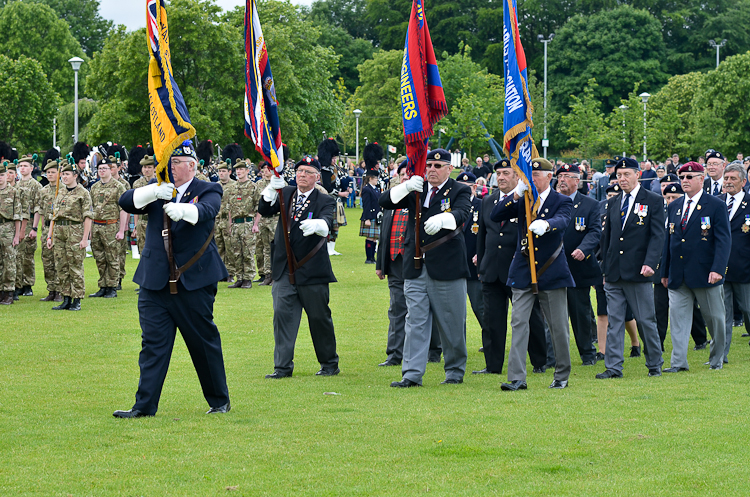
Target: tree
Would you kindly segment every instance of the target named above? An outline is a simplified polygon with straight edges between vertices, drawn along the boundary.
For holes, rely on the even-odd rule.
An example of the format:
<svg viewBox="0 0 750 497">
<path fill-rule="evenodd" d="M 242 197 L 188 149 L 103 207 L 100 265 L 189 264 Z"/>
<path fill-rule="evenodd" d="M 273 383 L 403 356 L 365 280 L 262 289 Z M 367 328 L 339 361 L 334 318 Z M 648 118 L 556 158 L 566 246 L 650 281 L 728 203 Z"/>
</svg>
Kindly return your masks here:
<svg viewBox="0 0 750 497">
<path fill-rule="evenodd" d="M 350 34 L 352 38 L 367 40 L 377 44 L 377 35 L 369 23 L 366 16 L 367 8 L 367 0 L 317 0 L 312 3 L 310 10 L 309 19 L 319 25 L 329 27 L 337 27 L 343 29 Z"/>
<path fill-rule="evenodd" d="M 100 0 L 33 0 L 48 5 L 69 25 L 71 33 L 89 57 L 92 57 L 94 53 L 101 50 L 108 35 L 113 26 L 112 21 L 103 19 L 99 12 Z"/>
<path fill-rule="evenodd" d="M 601 105 L 595 96 L 598 85 L 593 77 L 584 89 L 582 98 L 572 95 L 571 112 L 562 116 L 563 129 L 567 132 L 570 142 L 576 146 L 579 153 L 584 157 L 591 158 L 606 150 L 608 129 L 605 124 L 604 115 L 600 109 Z"/>
<path fill-rule="evenodd" d="M 74 143 L 73 139 L 74 129 L 74 101 L 60 107 L 57 113 L 57 144 L 61 149 L 62 154 L 65 155 L 71 151 Z M 98 112 L 99 108 L 98 103 L 89 98 L 79 99 L 78 111 L 79 123 L 79 140 L 87 142 L 92 141 L 88 139 L 90 135 L 88 125 L 93 116 Z"/>
<path fill-rule="evenodd" d="M 9 143 L 18 149 L 20 153 L 48 148 L 52 146 L 52 125 L 59 98 L 48 81 L 40 62 L 21 55 L 16 61 L 0 53 L 0 106 L 3 110 L 0 114 L 0 139 Z"/>
<path fill-rule="evenodd" d="M 356 67 L 366 60 L 371 58 L 375 49 L 370 41 L 359 38 L 355 38 L 342 28 L 338 27 L 326 27 L 322 25 L 318 25 L 321 33 L 319 40 L 319 44 L 325 47 L 329 47 L 339 56 L 337 69 L 333 71 L 332 82 L 338 81 L 339 77 L 343 79 L 346 89 L 352 94 L 359 84 L 359 75 Z"/>
<path fill-rule="evenodd" d="M 51 7 L 43 4 L 17 1 L 8 4 L 0 10 L 0 32 L 5 34 L 0 40 L 0 52 L 13 59 L 17 59 L 23 56 L 35 59 L 40 63 L 55 92 L 59 94 L 63 101 L 69 102 L 73 100 L 74 73 L 68 60 L 75 56 L 88 58 L 77 41 L 71 34 L 67 24 Z M 88 71 L 88 65 L 83 63 L 79 77 L 84 77 Z"/>
</svg>

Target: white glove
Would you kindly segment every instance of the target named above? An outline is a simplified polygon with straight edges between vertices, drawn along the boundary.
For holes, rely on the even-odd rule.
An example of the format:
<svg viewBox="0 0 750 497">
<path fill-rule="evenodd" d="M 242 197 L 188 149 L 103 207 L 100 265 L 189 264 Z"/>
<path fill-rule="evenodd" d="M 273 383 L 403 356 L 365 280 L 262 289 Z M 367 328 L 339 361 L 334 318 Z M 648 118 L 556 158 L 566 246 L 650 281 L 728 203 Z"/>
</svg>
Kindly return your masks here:
<svg viewBox="0 0 750 497">
<path fill-rule="evenodd" d="M 398 203 L 412 191 L 423 191 L 424 180 L 421 176 L 415 175 L 406 181 L 394 187 L 390 191 L 390 198 L 393 203 Z"/>
<path fill-rule="evenodd" d="M 134 206 L 139 209 L 153 202 L 158 199 L 165 200 L 169 200 L 173 199 L 174 185 L 166 182 L 159 185 L 154 183 L 135 189 L 133 195 Z"/>
<path fill-rule="evenodd" d="M 549 229 L 549 222 L 542 220 L 535 220 L 530 224 L 529 229 L 530 231 L 539 236 L 545 234 Z"/>
<path fill-rule="evenodd" d="M 528 186 L 522 181 L 519 180 L 515 189 L 514 188 L 514 193 L 519 197 L 523 197 L 525 192 L 528 190 Z"/>
<path fill-rule="evenodd" d="M 286 185 L 285 181 L 280 177 L 273 176 L 270 181 L 268 186 L 264 189 L 262 193 L 263 197 L 269 204 L 273 205 L 278 197 L 278 193 L 277 190 L 283 189 Z"/>
<path fill-rule="evenodd" d="M 421 192 L 423 190 L 424 182 L 424 178 L 418 175 L 414 175 L 405 182 L 404 182 L 409 192 L 417 191 Z"/>
<path fill-rule="evenodd" d="M 442 229 L 456 230 L 456 221 L 454 216 L 450 213 L 442 213 L 433 216 L 427 219 L 424 224 L 425 232 L 429 235 L 433 235 L 437 233 Z"/>
<path fill-rule="evenodd" d="M 326 237 L 328 235 L 329 231 L 328 225 L 325 220 L 319 219 L 307 219 L 300 222 L 300 228 L 303 232 L 303 236 L 310 236 L 316 234 L 322 237 Z"/>
<path fill-rule="evenodd" d="M 197 207 L 193 204 L 181 203 L 170 203 L 165 204 L 164 209 L 165 213 L 175 222 L 182 220 L 184 220 L 194 225 L 198 222 L 199 215 Z"/>
</svg>

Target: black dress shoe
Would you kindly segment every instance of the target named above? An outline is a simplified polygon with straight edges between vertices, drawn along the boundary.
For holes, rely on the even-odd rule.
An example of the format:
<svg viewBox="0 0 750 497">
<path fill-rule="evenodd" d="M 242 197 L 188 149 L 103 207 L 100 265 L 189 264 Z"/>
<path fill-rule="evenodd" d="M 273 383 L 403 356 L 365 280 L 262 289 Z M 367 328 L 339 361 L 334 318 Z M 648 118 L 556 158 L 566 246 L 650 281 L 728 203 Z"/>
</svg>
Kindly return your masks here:
<svg viewBox="0 0 750 497">
<path fill-rule="evenodd" d="M 116 298 L 117 296 L 117 292 L 115 288 L 116 287 L 109 287 L 105 289 L 107 290 L 106 291 L 102 298 Z"/>
<path fill-rule="evenodd" d="M 140 411 L 136 409 L 131 409 L 127 410 L 120 410 L 114 411 L 113 416 L 119 418 L 132 418 L 149 417 L 153 417 L 153 414 L 147 414 Z"/>
<path fill-rule="evenodd" d="M 634 358 L 641 357 L 641 347 L 639 346 L 631 346 L 630 358 Z"/>
<path fill-rule="evenodd" d="M 317 372 L 314 374 L 317 376 L 334 376 L 339 374 L 340 373 L 340 369 L 339 368 L 329 369 L 322 368 Z"/>
<path fill-rule="evenodd" d="M 554 380 L 550 385 L 548 388 L 555 389 L 563 389 L 567 387 L 568 385 L 568 381 L 566 380 Z"/>
<path fill-rule="evenodd" d="M 744 337 L 750 337 L 750 333 L 745 333 L 740 336 Z"/>
<path fill-rule="evenodd" d="M 662 370 L 663 373 L 670 373 L 685 372 L 690 370 L 687 368 L 674 367 L 670 367 Z"/>
<path fill-rule="evenodd" d="M 597 352 L 596 356 L 596 360 L 598 361 L 602 361 L 605 359 L 605 355 L 603 353 L 599 352 Z"/>
<path fill-rule="evenodd" d="M 693 349 L 695 351 L 700 350 L 704 350 L 708 346 L 709 342 L 707 341 L 703 343 L 695 346 Z"/>
<path fill-rule="evenodd" d="M 264 281 L 265 279 L 265 275 L 261 274 L 259 274 L 259 278 L 256 280 L 253 281 L 256 283 L 260 283 Z"/>
<path fill-rule="evenodd" d="M 608 369 L 603 372 L 596 375 L 595 378 L 600 379 L 622 378 L 623 376 L 621 372 L 618 372 L 614 370 Z"/>
<path fill-rule="evenodd" d="M 264 375 L 266 379 L 280 379 L 290 377 L 292 377 L 292 373 L 284 373 L 277 371 L 275 371 L 271 374 Z"/>
<path fill-rule="evenodd" d="M 500 372 L 497 372 L 491 371 L 486 368 L 483 368 L 485 369 L 474 371 L 472 371 L 472 374 L 477 374 L 475 375 L 482 374 L 500 374 Z"/>
<path fill-rule="evenodd" d="M 484 353 L 484 347 L 480 347 L 478 350 L 479 351 L 477 352 Z"/>
<path fill-rule="evenodd" d="M 63 302 L 59 305 L 52 308 L 52 310 L 67 310 L 71 303 L 71 298 L 67 296 L 63 296 Z"/>
<path fill-rule="evenodd" d="M 74 298 L 70 303 L 70 304 L 66 309 L 66 310 L 71 311 L 80 311 L 81 309 L 80 298 Z"/>
<path fill-rule="evenodd" d="M 526 390 L 527 386 L 526 382 L 521 380 L 515 380 L 508 383 L 501 383 L 501 390 L 508 391 Z"/>
<path fill-rule="evenodd" d="M 538 374 L 544 373 L 546 370 L 547 369 L 546 366 L 541 366 L 543 367 L 534 367 L 532 372 Z"/>
<path fill-rule="evenodd" d="M 584 366 L 592 366 L 596 365 L 597 360 L 596 359 L 592 359 L 592 360 L 585 361 L 581 364 Z"/>
<path fill-rule="evenodd" d="M 404 377 L 401 381 L 397 382 L 392 382 L 389 386 L 396 388 L 404 388 L 417 387 L 421 387 L 422 385 L 412 381 Z"/>
<path fill-rule="evenodd" d="M 648 377 L 655 377 L 662 376 L 662 372 L 658 369 L 650 369 L 648 373 Z"/>
<path fill-rule="evenodd" d="M 716 366 L 710 366 L 709 370 L 719 370 L 723 369 L 723 364 Z"/>
<path fill-rule="evenodd" d="M 102 287 L 95 293 L 89 294 L 90 299 L 91 298 L 98 298 L 103 297 L 107 293 L 108 289 L 107 287 Z"/>
<path fill-rule="evenodd" d="M 227 404 L 217 407 L 212 407 L 205 413 L 207 414 L 222 413 L 226 413 L 230 411 L 231 407 L 229 402 L 225 403 Z"/>
<path fill-rule="evenodd" d="M 401 362 L 389 361 L 388 360 L 384 362 L 377 365 L 383 367 L 393 366 L 397 366 L 401 365 Z"/>
<path fill-rule="evenodd" d="M 461 384 L 463 383 L 463 379 L 447 379 L 443 381 L 439 384 Z"/>
<path fill-rule="evenodd" d="M 27 285 L 23 287 L 22 290 L 21 296 L 33 296 L 33 292 L 31 288 L 32 287 Z"/>
</svg>

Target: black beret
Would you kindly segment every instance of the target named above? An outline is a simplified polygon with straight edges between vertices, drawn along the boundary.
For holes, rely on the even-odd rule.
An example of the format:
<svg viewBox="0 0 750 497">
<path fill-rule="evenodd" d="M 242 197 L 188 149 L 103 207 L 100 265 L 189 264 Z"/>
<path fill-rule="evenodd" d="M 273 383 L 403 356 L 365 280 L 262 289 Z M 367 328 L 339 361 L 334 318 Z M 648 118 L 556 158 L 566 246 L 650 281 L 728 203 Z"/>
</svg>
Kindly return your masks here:
<svg viewBox="0 0 750 497">
<path fill-rule="evenodd" d="M 456 180 L 459 182 L 466 183 L 474 184 L 476 181 L 476 177 L 473 173 L 469 172 L 464 172 L 460 174 L 459 174 Z"/>
<path fill-rule="evenodd" d="M 295 171 L 301 166 L 307 166 L 315 168 L 319 173 L 321 169 L 321 164 L 317 160 L 310 156 L 306 154 L 300 161 L 295 164 Z"/>
<path fill-rule="evenodd" d="M 671 173 L 664 176 L 664 177 L 660 179 L 660 183 L 675 183 L 679 182 L 679 177 L 675 174 Z"/>
<path fill-rule="evenodd" d="M 616 163 L 615 168 L 615 172 L 619 169 L 625 168 L 630 169 L 639 170 L 639 166 L 638 162 L 632 159 L 627 157 L 623 157 Z"/>
<path fill-rule="evenodd" d="M 432 150 L 430 150 L 427 154 L 426 160 L 429 161 L 441 162 L 443 163 L 450 164 L 451 160 L 451 155 L 447 150 L 440 148 Z"/>
<path fill-rule="evenodd" d="M 616 165 L 617 161 L 616 159 L 606 159 L 605 162 L 605 167 L 613 167 Z"/>
<path fill-rule="evenodd" d="M 500 160 L 494 164 L 494 170 L 511 168 L 511 163 L 509 159 L 502 159 Z"/>
<path fill-rule="evenodd" d="M 725 160 L 725 158 L 721 153 L 714 150 L 708 150 L 706 154 L 705 159 L 708 160 L 712 158 L 717 158 L 723 160 Z"/>
<path fill-rule="evenodd" d="M 558 174 L 562 172 L 567 173 L 575 173 L 579 174 L 580 172 L 579 166 L 576 164 L 563 164 L 557 171 Z"/>
<path fill-rule="evenodd" d="M 681 195 L 685 193 L 684 192 L 680 184 L 678 183 L 672 183 L 674 184 L 667 185 L 663 192 L 665 194 L 677 194 Z"/>
<path fill-rule="evenodd" d="M 617 185 L 616 183 L 608 186 L 606 190 L 606 193 L 619 193 L 621 192 L 621 188 L 618 183 Z"/>
</svg>

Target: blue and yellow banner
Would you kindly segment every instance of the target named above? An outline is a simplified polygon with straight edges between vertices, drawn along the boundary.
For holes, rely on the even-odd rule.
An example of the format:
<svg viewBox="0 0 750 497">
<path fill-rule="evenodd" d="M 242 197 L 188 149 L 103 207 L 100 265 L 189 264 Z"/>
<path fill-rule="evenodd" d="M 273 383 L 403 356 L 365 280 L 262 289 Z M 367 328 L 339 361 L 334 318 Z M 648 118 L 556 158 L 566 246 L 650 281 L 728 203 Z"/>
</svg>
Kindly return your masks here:
<svg viewBox="0 0 750 497">
<path fill-rule="evenodd" d="M 184 99 L 173 77 L 165 0 L 147 0 L 147 32 L 150 57 L 148 73 L 148 86 L 152 139 L 155 154 L 156 174 L 159 183 L 169 180 L 171 183 L 169 164 L 171 153 L 185 141 L 194 137 L 197 133 L 192 125 Z"/>
</svg>

